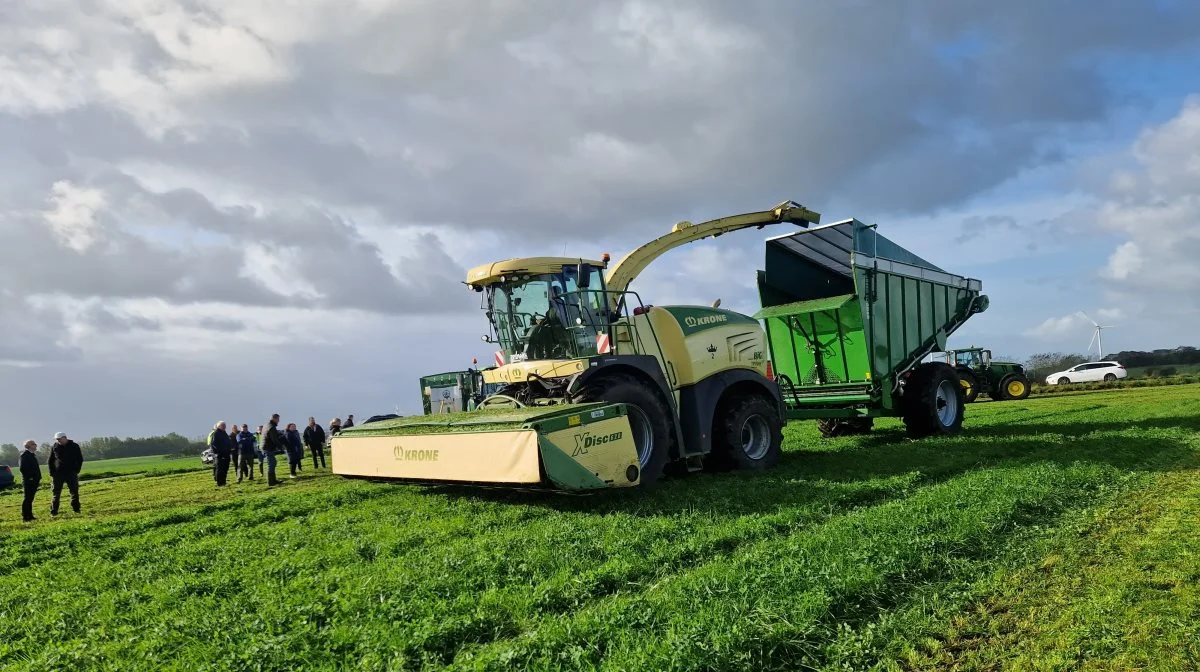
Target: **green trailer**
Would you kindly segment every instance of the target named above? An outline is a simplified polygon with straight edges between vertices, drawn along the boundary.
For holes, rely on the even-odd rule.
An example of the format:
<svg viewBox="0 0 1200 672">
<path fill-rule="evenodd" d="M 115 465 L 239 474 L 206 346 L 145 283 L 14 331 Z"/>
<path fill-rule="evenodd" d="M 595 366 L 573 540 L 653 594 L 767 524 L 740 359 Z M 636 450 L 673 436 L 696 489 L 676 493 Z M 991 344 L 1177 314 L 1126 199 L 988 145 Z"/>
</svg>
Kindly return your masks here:
<svg viewBox="0 0 1200 672">
<path fill-rule="evenodd" d="M 921 362 L 931 353 L 945 351 L 947 340 L 971 315 L 984 311 L 989 306 L 980 281 L 947 272 L 879 234 L 876 226 L 849 219 L 770 238 L 766 244 L 764 269 L 758 272 L 758 288 L 762 309 L 754 316 L 764 322 L 773 374 L 780 387 L 787 419 L 816 419 L 823 434 L 831 436 L 869 431 L 875 417 L 901 417 L 913 437 L 959 432 L 964 414 L 964 392 L 955 368 L 943 362 Z"/>
</svg>

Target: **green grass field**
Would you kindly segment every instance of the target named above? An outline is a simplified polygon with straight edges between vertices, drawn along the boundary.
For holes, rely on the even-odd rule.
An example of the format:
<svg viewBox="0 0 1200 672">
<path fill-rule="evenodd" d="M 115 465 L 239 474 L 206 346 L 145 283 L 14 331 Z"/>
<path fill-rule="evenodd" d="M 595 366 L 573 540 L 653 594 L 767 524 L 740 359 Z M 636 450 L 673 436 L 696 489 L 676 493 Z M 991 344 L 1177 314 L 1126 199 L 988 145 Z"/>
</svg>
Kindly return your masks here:
<svg viewBox="0 0 1200 672">
<path fill-rule="evenodd" d="M 1200 385 L 1177 385 L 970 405 L 966 432 L 956 438 L 908 441 L 896 421 L 880 421 L 873 435 L 822 441 L 811 422 L 791 424 L 781 467 L 763 474 L 699 474 L 665 484 L 653 494 L 544 495 L 349 482 L 311 469 L 269 492 L 261 480 L 216 489 L 208 472 L 91 482 L 82 487 L 83 513 L 50 520 L 46 490 L 37 499 L 38 523 L 19 523 L 19 497 L 0 495 L 0 667 L 7 669 L 486 669 L 490 670 L 1195 669 L 1200 655 L 1200 530 Z"/>
<path fill-rule="evenodd" d="M 100 478 L 112 476 L 146 473 L 151 474 L 174 473 L 185 471 L 207 470 L 211 467 L 203 465 L 198 456 L 179 457 L 163 455 L 85 461 L 81 474 L 83 478 Z"/>
</svg>

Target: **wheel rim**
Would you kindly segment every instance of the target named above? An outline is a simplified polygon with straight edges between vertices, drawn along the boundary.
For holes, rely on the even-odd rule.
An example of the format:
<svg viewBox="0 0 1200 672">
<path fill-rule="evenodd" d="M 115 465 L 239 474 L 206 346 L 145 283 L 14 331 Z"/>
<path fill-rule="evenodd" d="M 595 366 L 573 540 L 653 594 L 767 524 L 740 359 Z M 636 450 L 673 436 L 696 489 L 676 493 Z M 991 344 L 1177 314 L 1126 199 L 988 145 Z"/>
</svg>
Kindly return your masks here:
<svg viewBox="0 0 1200 672">
<path fill-rule="evenodd" d="M 765 418 L 760 415 L 752 415 L 743 422 L 740 433 L 743 452 L 751 459 L 760 459 L 769 451 L 771 440 L 770 426 Z"/>
<path fill-rule="evenodd" d="M 652 428 L 648 415 L 639 407 L 632 405 L 627 406 L 634 441 L 637 448 L 640 468 L 644 470 L 649 461 L 654 449 L 654 440 Z"/>
<path fill-rule="evenodd" d="M 939 421 L 943 427 L 952 425 L 957 414 L 958 397 L 951 381 L 944 381 L 938 385 L 935 397 L 936 410 Z"/>
<path fill-rule="evenodd" d="M 1020 396 L 1024 391 L 1025 387 L 1023 383 L 1019 381 L 1010 381 L 1008 388 L 1008 393 L 1012 396 Z"/>
<path fill-rule="evenodd" d="M 972 390 L 972 386 L 969 381 L 964 379 L 960 381 L 963 389 L 964 395 L 969 396 Z"/>
</svg>

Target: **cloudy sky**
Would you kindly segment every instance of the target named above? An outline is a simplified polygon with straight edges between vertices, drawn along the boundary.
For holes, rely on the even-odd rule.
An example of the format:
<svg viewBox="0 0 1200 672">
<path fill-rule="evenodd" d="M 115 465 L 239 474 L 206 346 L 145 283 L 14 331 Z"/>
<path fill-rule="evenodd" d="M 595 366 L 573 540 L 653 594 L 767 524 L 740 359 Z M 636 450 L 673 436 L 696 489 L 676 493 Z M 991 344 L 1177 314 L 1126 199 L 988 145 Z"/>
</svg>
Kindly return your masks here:
<svg viewBox="0 0 1200 672">
<path fill-rule="evenodd" d="M 0 441 L 71 435 L 203 434 L 216 418 L 258 424 L 274 411 L 292 420 L 419 410 L 418 375 L 489 361 L 478 297 L 462 286 L 466 268 L 492 259 L 539 253 L 619 256 L 685 218 L 697 221 L 795 200 L 834 220 L 855 216 L 946 269 L 982 279 L 993 305 L 953 338 L 1020 357 L 1046 350 L 1083 351 L 1092 335 L 1079 310 L 1118 326 L 1105 333 L 1106 351 L 1200 344 L 1200 22 L 1200 4 L 1185 2 L 998 3 L 951 0 L 828 3 L 683 1 L 562 3 L 555 0 L 45 0 L 0 6 L 0 385 Z M 670 253 L 634 286 L 653 303 L 723 301 L 726 307 L 755 310 L 753 280 L 769 230 L 741 232 Z"/>
</svg>

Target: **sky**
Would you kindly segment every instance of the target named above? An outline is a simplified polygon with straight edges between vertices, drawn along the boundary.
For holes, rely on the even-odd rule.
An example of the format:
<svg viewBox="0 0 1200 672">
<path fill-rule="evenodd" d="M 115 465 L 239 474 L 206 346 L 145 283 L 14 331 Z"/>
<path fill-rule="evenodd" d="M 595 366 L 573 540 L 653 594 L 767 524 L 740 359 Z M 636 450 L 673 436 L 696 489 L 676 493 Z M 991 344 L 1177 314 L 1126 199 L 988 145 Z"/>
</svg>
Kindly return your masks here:
<svg viewBox="0 0 1200 672">
<path fill-rule="evenodd" d="M 45 0 L 0 8 L 0 339 L 0 441 L 176 432 L 199 437 L 218 420 L 258 425 L 278 411 L 286 422 L 420 412 L 419 376 L 491 361 L 479 296 L 462 285 L 468 268 L 495 259 L 540 254 L 619 257 L 678 223 L 765 209 L 789 198 L 819 212 L 826 222 L 855 217 L 945 270 L 981 279 L 992 306 L 952 336 L 951 345 L 978 344 L 1017 358 L 1048 351 L 1084 352 L 1093 332 L 1079 310 L 1106 324 L 1105 352 L 1196 345 L 1200 315 L 1200 4 L 1176 2 L 993 3 L 956 0 L 821 3 L 684 1 L 333 0 Z M 709 303 L 753 313 L 764 238 L 784 232 L 779 226 L 701 242 L 667 253 L 632 285 L 648 303 Z"/>
</svg>

